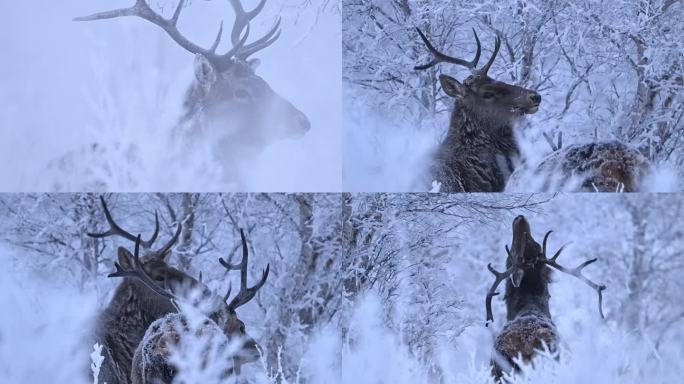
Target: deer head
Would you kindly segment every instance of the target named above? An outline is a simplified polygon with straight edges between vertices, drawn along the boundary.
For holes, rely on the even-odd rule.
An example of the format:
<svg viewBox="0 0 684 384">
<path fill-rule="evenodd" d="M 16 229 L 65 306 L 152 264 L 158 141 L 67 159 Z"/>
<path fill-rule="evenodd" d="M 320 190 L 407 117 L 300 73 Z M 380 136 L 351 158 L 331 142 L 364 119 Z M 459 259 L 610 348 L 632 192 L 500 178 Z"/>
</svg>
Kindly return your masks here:
<svg viewBox="0 0 684 384">
<path fill-rule="evenodd" d="M 546 277 L 542 284 L 548 284 L 549 267 L 576 277 L 588 285 L 597 292 L 600 315 L 603 319 L 602 302 L 602 292 L 607 286 L 594 283 L 582 274 L 582 270 L 587 266 L 597 261 L 597 258 L 590 259 L 573 268 L 567 268 L 557 263 L 557 259 L 563 250 L 565 245 L 560 248 L 551 258 L 547 258 L 547 240 L 552 231 L 548 231 L 545 235 L 541 246 L 532 237 L 529 223 L 525 217 L 521 215 L 515 218 L 512 225 L 513 233 L 511 248 L 506 245 L 507 258 L 506 263 L 507 268 L 505 272 L 496 271 L 489 263 L 487 269 L 495 276 L 495 280 L 488 292 L 486 298 L 487 325 L 494 320 L 491 308 L 491 302 L 493 297 L 499 294 L 496 290 L 499 284 L 506 279 L 510 279 L 510 289 L 520 289 L 528 274 L 536 273 Z"/>
<path fill-rule="evenodd" d="M 200 282 L 166 263 L 171 249 L 178 240 L 182 229 L 181 223 L 178 224 L 172 238 L 160 248 L 155 250 L 151 249 L 159 234 L 159 217 L 155 211 L 155 229 L 149 240 L 142 241 L 139 236 L 135 236 L 118 225 L 114 220 L 104 198 L 101 195 L 100 200 L 109 228 L 106 232 L 92 233 L 87 233 L 88 236 L 95 238 L 104 238 L 114 236 L 118 236 L 135 243 L 138 253 L 142 247 L 146 255 L 136 257 L 123 247 L 119 247 L 117 251 L 117 269 L 121 268 L 132 270 L 138 264 L 145 277 L 165 286 L 195 286 Z M 110 278 L 116 274 L 109 274 Z"/>
<path fill-rule="evenodd" d="M 430 42 L 420 29 L 417 29 L 422 40 L 432 56 L 432 60 L 425 64 L 413 68 L 417 70 L 424 70 L 443 62 L 464 66 L 470 70 L 471 74 L 462 83 L 450 76 L 442 74 L 438 77 L 445 93 L 454 99 L 457 104 L 475 112 L 477 116 L 490 117 L 511 121 L 515 120 L 525 114 L 533 114 L 538 110 L 542 97 L 534 91 L 492 79 L 487 74 L 499 51 L 501 42 L 498 34 L 496 37 L 494 51 L 488 62 L 480 70 L 476 69 L 480 58 L 481 48 L 478 36 L 473 28 L 473 32 L 477 45 L 475 57 L 469 61 L 449 56 L 437 50 Z"/>
<path fill-rule="evenodd" d="M 235 19 L 230 36 L 233 47 L 223 54 L 216 53 L 223 34 L 223 22 L 220 26 L 217 35 L 210 48 L 204 48 L 192 42 L 182 35 L 176 27 L 186 0 L 179 1 L 171 18 L 166 19 L 151 9 L 145 0 L 137 0 L 132 7 L 100 12 L 87 16 L 75 18 L 75 22 L 108 19 L 129 16 L 137 16 L 162 28 L 178 45 L 195 55 L 195 80 L 187 94 L 185 102 L 186 112 L 185 120 L 197 117 L 201 119 L 201 127 L 210 138 L 218 142 L 230 140 L 252 143 L 268 142 L 277 139 L 301 136 L 310 129 L 310 122 L 305 115 L 272 89 L 265 80 L 254 73 L 259 59 L 249 59 L 250 56 L 274 43 L 280 35 L 280 17 L 276 21 L 273 27 L 262 37 L 250 43 L 246 43 L 250 32 L 249 24 L 262 10 L 267 0 L 261 0 L 253 10 L 247 12 L 239 0 L 229 0 L 235 14 Z"/>
</svg>

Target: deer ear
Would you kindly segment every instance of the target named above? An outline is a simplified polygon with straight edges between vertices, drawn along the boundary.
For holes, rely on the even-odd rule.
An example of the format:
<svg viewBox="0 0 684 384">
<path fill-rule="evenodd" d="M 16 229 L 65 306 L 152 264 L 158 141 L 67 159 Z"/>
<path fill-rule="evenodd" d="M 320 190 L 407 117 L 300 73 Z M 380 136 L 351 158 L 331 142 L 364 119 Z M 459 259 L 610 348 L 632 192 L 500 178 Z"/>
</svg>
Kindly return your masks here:
<svg viewBox="0 0 684 384">
<path fill-rule="evenodd" d="M 214 66 L 204 55 L 200 54 L 195 55 L 194 65 L 195 75 L 197 80 L 202 87 L 207 90 L 213 85 L 217 78 L 217 72 Z"/>
<path fill-rule="evenodd" d="M 134 257 L 129 251 L 122 247 L 119 247 L 117 253 L 118 264 L 124 269 L 132 269 L 133 267 L 134 261 L 133 259 Z"/>
<path fill-rule="evenodd" d="M 466 91 L 464 86 L 459 82 L 455 79 L 447 75 L 440 74 L 439 78 L 441 85 L 445 93 L 450 96 L 456 98 L 460 98 L 465 96 Z"/>
</svg>

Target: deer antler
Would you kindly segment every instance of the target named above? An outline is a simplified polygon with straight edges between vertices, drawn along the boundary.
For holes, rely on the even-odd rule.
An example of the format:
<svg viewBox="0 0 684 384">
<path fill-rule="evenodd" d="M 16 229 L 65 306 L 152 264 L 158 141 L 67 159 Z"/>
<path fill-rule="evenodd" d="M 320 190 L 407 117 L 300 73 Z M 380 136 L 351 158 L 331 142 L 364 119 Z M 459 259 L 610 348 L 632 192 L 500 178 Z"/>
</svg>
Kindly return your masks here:
<svg viewBox="0 0 684 384">
<path fill-rule="evenodd" d="M 487 315 L 485 326 L 488 326 L 490 322 L 493 322 L 493 315 L 491 307 L 492 298 L 500 294 L 496 289 L 500 283 L 513 274 L 517 270 L 520 268 L 517 258 L 510 257 L 512 256 L 507 244 L 505 247 L 509 260 L 514 260 L 517 262 L 512 265 L 504 272 L 499 272 L 494 269 L 489 262 L 487 266 L 488 270 L 495 275 L 495 280 L 494 282 L 488 291 L 486 298 L 486 317 Z M 526 244 L 525 242 L 521 242 L 517 251 L 519 254 L 523 254 L 525 249 Z"/>
<path fill-rule="evenodd" d="M 504 272 L 498 272 L 491 266 L 491 262 L 486 266 L 490 272 L 495 275 L 495 280 L 490 288 L 487 293 L 486 300 L 486 309 L 487 315 L 485 326 L 488 326 L 490 322 L 493 322 L 493 316 L 491 307 L 492 299 L 495 296 L 499 295 L 501 293 L 496 291 L 499 284 L 507 278 L 510 277 L 517 267 L 513 266 Z"/>
<path fill-rule="evenodd" d="M 270 263 L 262 273 L 262 276 L 259 282 L 248 289 L 247 282 L 248 252 L 248 247 L 245 235 L 243 229 L 240 229 L 243 253 L 241 262 L 237 264 L 231 264 L 219 257 L 219 261 L 228 271 L 233 270 L 240 270 L 240 290 L 227 306 L 234 311 L 234 310 L 250 301 L 255 296 L 257 292 L 264 284 L 268 276 L 270 269 Z M 230 286 L 224 298 L 227 302 L 231 292 L 231 288 Z"/>
<path fill-rule="evenodd" d="M 252 11 L 246 12 L 243 7 L 240 0 L 230 0 L 236 16 L 236 20 L 231 33 L 231 40 L 234 46 L 240 43 L 240 35 L 243 28 L 249 28 L 249 22 L 257 16 L 262 10 L 265 4 L 266 0 L 261 0 L 257 6 Z M 280 34 L 279 26 L 282 18 L 278 17 L 273 26 L 264 36 L 249 44 L 241 46 L 235 56 L 243 60 L 251 55 L 269 46 L 279 38 Z"/>
<path fill-rule="evenodd" d="M 266 0 L 262 0 L 252 11 L 246 12 L 239 0 L 230 0 L 231 5 L 235 11 L 236 16 L 231 35 L 233 47 L 227 52 L 223 54 L 215 54 L 222 36 L 223 30 L 223 22 L 221 22 L 217 36 L 209 49 L 203 48 L 189 40 L 178 31 L 177 24 L 186 0 L 179 0 L 174 12 L 170 18 L 165 18 L 151 9 L 146 0 L 136 0 L 135 4 L 130 7 L 101 12 L 86 16 L 74 18 L 73 21 L 89 21 L 131 16 L 136 16 L 146 20 L 160 27 L 179 45 L 191 53 L 204 55 L 209 61 L 219 69 L 224 70 L 232 65 L 234 57 L 243 60 L 254 53 L 272 44 L 279 36 L 280 17 L 277 19 L 273 27 L 263 37 L 252 43 L 245 45 L 249 32 L 249 22 L 256 17 L 263 8 Z"/>
<path fill-rule="evenodd" d="M 107 221 L 110 227 L 110 229 L 105 232 L 99 233 L 94 233 L 88 232 L 87 235 L 94 238 L 103 238 L 111 236 L 120 236 L 136 243 L 137 239 L 135 236 L 121 228 L 114 220 L 108 208 L 103 196 L 100 196 L 100 201 Z M 141 246 L 146 249 L 149 249 L 156 240 L 159 232 L 159 223 L 158 214 L 155 210 L 155 229 L 151 238 L 146 241 L 141 241 Z"/>
<path fill-rule="evenodd" d="M 110 229 L 104 232 L 98 233 L 87 233 L 88 236 L 95 238 L 103 238 L 113 236 L 120 236 L 137 244 L 139 240 L 141 246 L 145 249 L 149 249 L 153 245 L 157 238 L 159 233 L 159 223 L 158 214 L 155 210 L 155 228 L 154 233 L 150 239 L 146 241 L 140 240 L 140 234 L 136 237 L 129 232 L 120 227 L 114 220 L 108 208 L 105 200 L 103 196 L 100 196 L 100 201 L 107 221 L 110 227 Z M 179 222 L 175 233 L 169 241 L 163 246 L 161 248 L 146 255 L 146 258 L 155 259 L 163 257 L 177 241 L 181 232 L 182 224 Z"/>
<path fill-rule="evenodd" d="M 437 50 L 430 42 L 420 29 L 416 28 L 421 38 L 433 57 L 431 61 L 425 64 L 416 66 L 413 68 L 416 70 L 423 70 L 432 67 L 441 62 L 445 62 L 463 66 L 469 69 L 474 74 L 481 76 L 487 76 L 487 73 L 496 57 L 500 48 L 500 38 L 498 34 L 496 35 L 494 52 L 491 57 L 484 67 L 480 70 L 476 69 L 481 53 L 481 45 L 477 34 L 473 28 L 473 33 L 477 44 L 475 57 L 470 61 L 465 60 L 449 56 Z"/>
<path fill-rule="evenodd" d="M 108 277 L 132 277 L 138 279 L 142 282 L 149 288 L 158 294 L 171 300 L 179 301 L 179 298 L 156 284 L 152 278 L 146 273 L 140 261 L 139 254 L 141 243 L 141 237 L 139 234 L 136 239 L 134 251 L 134 268 L 130 270 L 124 269 L 117 261 L 115 264 L 116 271 L 108 275 Z"/>
<path fill-rule="evenodd" d="M 598 298 L 598 305 L 601 318 L 605 318 L 602 309 L 602 291 L 606 289 L 606 286 L 595 283 L 582 274 L 582 270 L 587 266 L 597 261 L 597 258 L 590 259 L 585 261 L 575 268 L 567 268 L 558 264 L 556 261 L 565 246 L 562 246 L 550 259 L 546 257 L 546 250 L 547 240 L 552 231 L 548 231 L 545 236 L 543 242 L 542 254 L 544 263 L 560 271 L 574 276 L 588 285 L 597 292 Z"/>
<path fill-rule="evenodd" d="M 498 54 L 500 48 L 501 40 L 498 33 L 497 34 L 495 38 L 495 47 L 492 55 L 489 60 L 482 69 L 481 69 L 476 73 L 480 76 L 487 76 L 487 74 L 496 57 Z"/>
<path fill-rule="evenodd" d="M 474 71 L 479 60 L 481 51 L 481 45 L 477 34 L 473 28 L 473 32 L 477 45 L 475 57 L 470 61 L 465 60 L 449 56 L 437 50 L 430 42 L 420 29 L 416 28 L 421 38 L 433 57 L 431 61 L 423 65 L 419 65 L 414 67 L 415 70 L 423 70 L 432 67 L 441 62 L 445 62 L 464 66 Z"/>
</svg>

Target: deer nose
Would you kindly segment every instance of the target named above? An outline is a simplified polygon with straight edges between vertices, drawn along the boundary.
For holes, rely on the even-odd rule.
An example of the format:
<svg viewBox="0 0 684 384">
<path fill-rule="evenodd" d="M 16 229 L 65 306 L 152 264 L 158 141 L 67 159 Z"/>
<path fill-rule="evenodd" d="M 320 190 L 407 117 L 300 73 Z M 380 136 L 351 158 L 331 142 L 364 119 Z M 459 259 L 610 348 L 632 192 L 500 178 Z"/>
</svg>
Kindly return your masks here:
<svg viewBox="0 0 684 384">
<path fill-rule="evenodd" d="M 539 104 L 541 101 L 541 96 L 536 92 L 530 95 L 530 100 L 535 103 Z"/>
</svg>

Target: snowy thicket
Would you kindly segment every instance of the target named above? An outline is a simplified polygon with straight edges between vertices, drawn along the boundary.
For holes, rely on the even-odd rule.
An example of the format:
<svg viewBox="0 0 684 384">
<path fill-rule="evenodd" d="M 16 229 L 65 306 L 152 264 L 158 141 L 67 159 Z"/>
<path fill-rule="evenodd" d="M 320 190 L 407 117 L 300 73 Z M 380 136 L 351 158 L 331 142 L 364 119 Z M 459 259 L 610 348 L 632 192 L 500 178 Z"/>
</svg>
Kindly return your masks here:
<svg viewBox="0 0 684 384">
<path fill-rule="evenodd" d="M 254 146 L 236 139 L 224 145 L 226 151 L 241 152 L 231 164 L 221 163 L 208 149 L 216 143 L 201 141 L 189 152 L 188 143 L 172 138 L 172 132 L 183 115 L 183 95 L 194 79 L 193 55 L 178 45 L 160 28 L 135 16 L 94 22 L 73 22 L 72 18 L 110 9 L 134 5 L 135 0 L 99 1 L 73 0 L 54 2 L 30 0 L 2 4 L 7 21 L 0 25 L 0 38 L 7 60 L 0 61 L 0 168 L 2 191 L 336 191 L 341 189 L 341 94 L 340 9 L 330 0 L 268 0 L 263 10 L 250 25 L 250 43 L 270 29 L 279 15 L 282 19 L 280 37 L 274 44 L 252 56 L 262 61 L 256 71 L 273 90 L 307 116 L 312 129 L 300 138 L 272 139 L 268 144 Z M 229 1 L 185 1 L 178 28 L 189 39 L 203 47 L 210 47 L 223 20 L 225 35 L 218 49 L 219 54 L 228 51 L 234 14 Z M 152 8 L 167 17 L 171 15 L 178 0 L 149 0 Z M 241 0 L 247 11 L 259 3 L 255 0 Z"/>
<path fill-rule="evenodd" d="M 428 53 L 415 29 L 422 28 L 440 51 L 468 60 L 474 56 L 475 46 L 472 29 L 476 29 L 482 44 L 481 64 L 491 56 L 496 32 L 502 36 L 501 50 L 489 74 L 494 79 L 536 90 L 543 96 L 540 111 L 528 117 L 518 131 L 524 158 L 534 164 L 552 150 L 542 135 L 556 136 L 562 132 L 564 145 L 616 139 L 637 148 L 655 164 L 661 178 L 650 189 L 667 190 L 683 180 L 684 144 L 682 132 L 683 59 L 684 6 L 676 0 L 620 0 L 607 2 L 596 0 L 486 0 L 482 1 L 438 0 L 345 0 L 343 17 L 344 85 L 345 95 L 344 182 L 346 190 L 358 191 L 416 190 L 415 178 L 424 168 L 425 158 L 445 135 L 453 101 L 441 90 L 437 76 L 442 72 L 462 80 L 468 75 L 467 68 L 444 63 L 425 71 L 414 71 L 413 66 L 427 62 Z"/>
<path fill-rule="evenodd" d="M 684 197 L 676 195 L 552 195 L 326 194 L 148 195 L 124 194 L 105 196 L 116 220 L 126 228 L 147 238 L 153 229 L 153 211 L 158 210 L 162 219 L 162 242 L 169 238 L 175 222 L 182 219 L 185 228 L 170 262 L 193 276 L 201 275 L 210 288 L 223 292 L 231 281 L 237 287 L 237 276 L 227 276 L 216 260 L 240 251 L 237 227 L 247 228 L 250 247 L 250 282 L 254 282 L 268 263 L 272 272 L 255 299 L 237 310 L 249 333 L 264 349 L 262 361 L 245 365 L 239 381 L 260 383 L 490 383 L 488 364 L 494 335 L 505 323 L 505 308 L 501 299 L 494 300 L 494 325 L 485 328 L 484 296 L 494 277 L 485 269 L 488 262 L 501 270 L 505 259 L 504 244 L 510 244 L 512 217 L 526 214 L 537 242 L 549 230 L 553 230 L 548 246 L 553 251 L 570 241 L 558 262 L 571 267 L 590 257 L 600 258 L 585 271 L 591 279 L 607 285 L 604 301 L 605 320 L 600 320 L 594 291 L 569 275 L 554 273 L 550 309 L 563 343 L 558 359 L 543 355 L 512 382 L 577 383 L 663 383 L 676 382 L 682 374 L 684 335 L 682 214 Z M 52 381 L 70 383 L 89 380 L 92 345 L 83 344 L 95 314 L 107 304 L 117 279 L 105 277 L 112 269 L 116 245 L 132 246 L 117 239 L 91 240 L 83 232 L 106 228 L 96 196 L 90 195 L 0 195 L 2 247 L 0 253 L 6 271 L 0 279 L 0 305 L 7 309 L 0 320 L 0 382 Z M 207 376 L 192 360 L 184 359 L 186 380 Z"/>
</svg>

